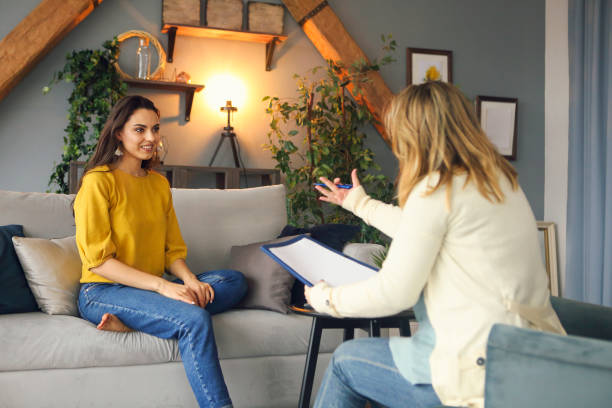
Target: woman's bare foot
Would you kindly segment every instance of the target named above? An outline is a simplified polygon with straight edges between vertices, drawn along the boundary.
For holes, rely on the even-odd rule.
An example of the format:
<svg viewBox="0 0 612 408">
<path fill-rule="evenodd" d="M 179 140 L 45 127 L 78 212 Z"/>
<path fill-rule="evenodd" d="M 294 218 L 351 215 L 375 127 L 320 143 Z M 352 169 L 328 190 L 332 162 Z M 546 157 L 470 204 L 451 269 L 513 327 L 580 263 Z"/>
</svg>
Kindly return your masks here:
<svg viewBox="0 0 612 408">
<path fill-rule="evenodd" d="M 105 313 L 97 327 L 97 329 L 102 330 L 108 331 L 123 332 L 129 332 L 134 331 L 128 327 L 118 318 L 114 315 L 109 313 Z"/>
</svg>

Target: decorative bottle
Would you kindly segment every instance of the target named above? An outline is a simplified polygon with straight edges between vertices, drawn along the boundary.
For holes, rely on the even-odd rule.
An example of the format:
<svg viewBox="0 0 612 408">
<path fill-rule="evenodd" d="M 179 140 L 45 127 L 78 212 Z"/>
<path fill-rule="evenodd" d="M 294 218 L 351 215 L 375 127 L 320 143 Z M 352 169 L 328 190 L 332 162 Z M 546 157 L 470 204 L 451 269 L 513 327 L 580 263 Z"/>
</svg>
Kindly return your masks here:
<svg viewBox="0 0 612 408">
<path fill-rule="evenodd" d="M 151 55 L 151 51 L 149 45 L 149 38 L 140 38 L 139 47 L 137 51 L 138 59 L 138 79 L 150 79 L 150 71 Z"/>
</svg>

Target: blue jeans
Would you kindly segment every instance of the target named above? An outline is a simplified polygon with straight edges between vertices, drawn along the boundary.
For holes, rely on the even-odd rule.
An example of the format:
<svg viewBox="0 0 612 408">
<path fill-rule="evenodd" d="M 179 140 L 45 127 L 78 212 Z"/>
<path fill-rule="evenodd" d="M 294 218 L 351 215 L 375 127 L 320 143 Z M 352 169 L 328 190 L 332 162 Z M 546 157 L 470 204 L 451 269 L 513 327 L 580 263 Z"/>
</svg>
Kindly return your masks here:
<svg viewBox="0 0 612 408">
<path fill-rule="evenodd" d="M 204 273 L 197 276 L 200 281 L 211 285 L 215 293 L 214 302 L 203 308 L 180 301 L 168 298 L 151 291 L 143 290 L 119 284 L 95 283 L 82 284 L 78 303 L 81 316 L 94 324 L 98 324 L 105 313 L 115 314 L 127 327 L 164 339 L 174 338 L 178 340 L 178 345 L 186 374 L 200 407 L 231 407 L 232 405 L 219 363 L 211 319 L 211 315 L 225 311 L 238 303 L 246 293 L 247 285 L 245 278 L 240 272 L 229 270 L 221 270 Z"/>
<path fill-rule="evenodd" d="M 387 407 L 417 407 L 421 408 L 436 406 L 441 404 L 438 397 L 430 384 L 421 384 L 413 385 L 402 376 L 395 365 L 388 343 L 388 339 L 382 338 L 361 338 L 343 343 L 335 351 L 326 372 L 315 403 L 315 408 L 363 408 L 367 401 Z"/>
</svg>

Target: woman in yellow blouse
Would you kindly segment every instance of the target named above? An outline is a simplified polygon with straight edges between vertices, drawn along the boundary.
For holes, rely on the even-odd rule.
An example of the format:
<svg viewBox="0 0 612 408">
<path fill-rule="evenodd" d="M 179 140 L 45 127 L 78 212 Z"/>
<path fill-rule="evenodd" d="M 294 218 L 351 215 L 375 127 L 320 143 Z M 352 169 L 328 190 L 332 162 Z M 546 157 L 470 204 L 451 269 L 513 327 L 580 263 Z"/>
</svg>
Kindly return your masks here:
<svg viewBox="0 0 612 408">
<path fill-rule="evenodd" d="M 182 238 L 173 206 L 168 180 L 151 169 L 158 163 L 157 152 L 160 140 L 159 131 L 159 112 L 151 101 L 141 96 L 127 96 L 115 105 L 102 131 L 94 154 L 86 167 L 74 205 L 77 244 L 83 265 L 79 301 L 79 309 L 82 316 L 104 330 L 138 330 L 158 337 L 177 339 L 186 374 L 200 407 L 232 407 L 220 367 L 210 316 L 228 309 L 238 303 L 248 288 L 242 273 L 230 270 L 214 271 L 194 275 L 185 264 L 187 249 Z M 162 278 L 165 269 L 179 279 L 171 282 Z"/>
</svg>

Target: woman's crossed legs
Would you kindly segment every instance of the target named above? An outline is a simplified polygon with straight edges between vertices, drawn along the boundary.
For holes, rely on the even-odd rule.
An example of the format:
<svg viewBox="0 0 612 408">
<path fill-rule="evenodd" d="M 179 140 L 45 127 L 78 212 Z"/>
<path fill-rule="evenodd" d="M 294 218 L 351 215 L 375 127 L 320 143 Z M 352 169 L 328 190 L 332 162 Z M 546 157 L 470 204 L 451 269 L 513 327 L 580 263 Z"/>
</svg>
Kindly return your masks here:
<svg viewBox="0 0 612 408">
<path fill-rule="evenodd" d="M 79 300 L 79 309 L 82 316 L 94 324 L 101 322 L 103 316 L 109 313 L 116 317 L 128 327 L 161 338 L 176 338 L 187 376 L 200 407 L 224 407 L 232 406 L 219 364 L 210 315 L 225 311 L 238 303 L 246 292 L 246 283 L 242 274 L 235 271 L 225 270 L 208 272 L 198 275 L 199 280 L 210 284 L 215 292 L 215 300 L 205 308 L 168 298 L 153 292 L 116 284 L 95 283 L 82 285 Z"/>
<path fill-rule="evenodd" d="M 438 397 L 430 384 L 412 384 L 403 377 L 395 365 L 388 343 L 388 339 L 382 338 L 361 338 L 343 343 L 335 351 L 326 372 L 315 402 L 315 408 L 364 408 L 366 400 L 387 407 L 422 408 L 440 405 Z"/>
</svg>

